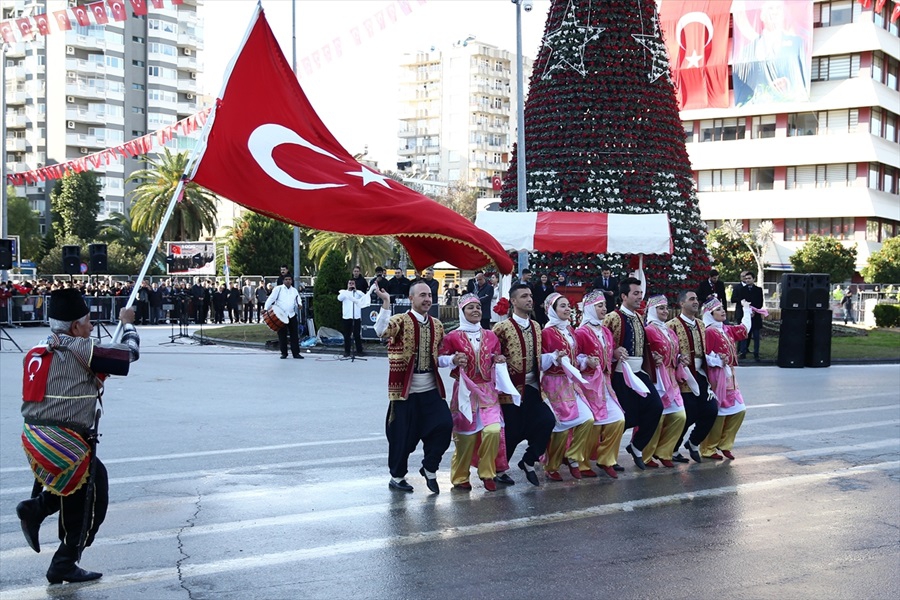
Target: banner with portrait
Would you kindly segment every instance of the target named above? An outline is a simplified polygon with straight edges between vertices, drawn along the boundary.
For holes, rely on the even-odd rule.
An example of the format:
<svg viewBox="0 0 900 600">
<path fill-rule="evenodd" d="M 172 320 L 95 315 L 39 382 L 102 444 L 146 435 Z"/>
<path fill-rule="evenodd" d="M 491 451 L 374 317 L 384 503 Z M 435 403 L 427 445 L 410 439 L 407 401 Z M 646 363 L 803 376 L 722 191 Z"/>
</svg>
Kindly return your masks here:
<svg viewBox="0 0 900 600">
<path fill-rule="evenodd" d="M 787 2 L 780 0 L 735 0 L 732 4 L 734 41 L 732 65 L 735 106 L 787 102 L 801 102 L 809 100 L 813 22 L 813 0 L 794 0 Z"/>
<path fill-rule="evenodd" d="M 167 274 L 174 275 L 216 275 L 215 242 L 201 242 L 166 242 L 167 251 L 166 256 Z"/>
</svg>

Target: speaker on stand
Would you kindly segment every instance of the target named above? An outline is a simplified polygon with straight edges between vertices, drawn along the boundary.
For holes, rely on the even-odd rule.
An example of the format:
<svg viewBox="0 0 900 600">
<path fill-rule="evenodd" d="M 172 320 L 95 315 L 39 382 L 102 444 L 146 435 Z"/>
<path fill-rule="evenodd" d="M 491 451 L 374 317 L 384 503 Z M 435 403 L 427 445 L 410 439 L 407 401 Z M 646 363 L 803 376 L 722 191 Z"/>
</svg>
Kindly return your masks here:
<svg viewBox="0 0 900 600">
<path fill-rule="evenodd" d="M 830 304 L 830 274 L 809 274 L 807 281 L 807 345 L 805 355 L 805 366 L 814 368 L 831 367 L 831 348 L 833 315 Z"/>
<path fill-rule="evenodd" d="M 81 270 L 81 250 L 80 246 L 74 245 L 66 245 L 62 247 L 62 270 L 64 274 L 73 275 L 80 274 Z"/>
<path fill-rule="evenodd" d="M 11 270 L 13 261 L 13 239 L 0 239 L 0 270 Z"/>
<path fill-rule="evenodd" d="M 779 335 L 777 366 L 784 368 L 802 368 L 805 364 L 807 341 L 807 275 L 790 273 L 782 275 L 781 296 L 781 324 Z"/>
<path fill-rule="evenodd" d="M 92 275 L 108 273 L 107 248 L 106 244 L 95 243 L 97 244 L 90 244 L 88 249 L 89 257 L 89 271 Z"/>
</svg>

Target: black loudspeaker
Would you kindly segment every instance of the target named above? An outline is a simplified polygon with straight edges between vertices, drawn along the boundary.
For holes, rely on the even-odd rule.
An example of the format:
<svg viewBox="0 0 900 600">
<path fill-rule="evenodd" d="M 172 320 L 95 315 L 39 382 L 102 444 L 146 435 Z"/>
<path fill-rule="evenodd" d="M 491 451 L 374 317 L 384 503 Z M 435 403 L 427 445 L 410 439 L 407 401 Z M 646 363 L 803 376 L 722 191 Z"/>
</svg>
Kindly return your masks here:
<svg viewBox="0 0 900 600">
<path fill-rule="evenodd" d="M 12 269 L 12 253 L 13 239 L 0 239 L 0 270 L 7 270 Z"/>
<path fill-rule="evenodd" d="M 804 368 L 807 343 L 807 310 L 783 310 L 779 337 L 777 365 L 783 368 Z"/>
<path fill-rule="evenodd" d="M 81 250 L 80 246 L 74 245 L 66 245 L 62 247 L 62 267 L 63 273 L 70 275 L 80 274 L 81 270 Z"/>
<path fill-rule="evenodd" d="M 811 310 L 826 310 L 830 308 L 830 274 L 807 274 L 807 308 Z"/>
<path fill-rule="evenodd" d="M 831 367 L 832 323 L 833 315 L 831 310 L 809 310 L 807 322 L 807 342 L 805 356 L 805 367 Z M 827 281 L 828 276 L 825 275 Z"/>
<path fill-rule="evenodd" d="M 108 273 L 107 260 L 107 244 L 90 244 L 88 249 L 89 255 L 89 272 L 92 274 Z"/>
<path fill-rule="evenodd" d="M 807 275 L 792 273 L 782 275 L 781 298 L 780 308 L 783 310 L 805 310 L 807 307 Z"/>
</svg>

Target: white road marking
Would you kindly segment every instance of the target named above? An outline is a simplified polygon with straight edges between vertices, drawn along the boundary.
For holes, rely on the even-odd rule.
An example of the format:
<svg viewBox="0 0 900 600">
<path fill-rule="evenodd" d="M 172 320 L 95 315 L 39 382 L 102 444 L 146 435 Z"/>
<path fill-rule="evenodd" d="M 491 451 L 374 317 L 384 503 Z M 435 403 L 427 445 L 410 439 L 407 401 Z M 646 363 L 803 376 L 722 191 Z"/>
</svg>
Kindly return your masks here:
<svg viewBox="0 0 900 600">
<path fill-rule="evenodd" d="M 900 461 L 889 461 L 804 475 L 794 475 L 763 481 L 601 505 L 579 509 L 428 531 L 408 535 L 373 538 L 300 549 L 197 564 L 181 564 L 182 578 L 206 576 L 243 570 L 266 568 L 324 558 L 420 544 L 555 524 L 666 505 L 734 494 L 743 494 L 812 484 L 839 478 L 853 477 L 870 473 L 898 469 Z M 165 568 L 121 575 L 108 575 L 90 586 L 91 592 L 102 592 L 138 584 L 177 580 L 176 568 Z M 47 585 L 6 589 L 1 595 L 18 600 L 47 598 Z"/>
</svg>

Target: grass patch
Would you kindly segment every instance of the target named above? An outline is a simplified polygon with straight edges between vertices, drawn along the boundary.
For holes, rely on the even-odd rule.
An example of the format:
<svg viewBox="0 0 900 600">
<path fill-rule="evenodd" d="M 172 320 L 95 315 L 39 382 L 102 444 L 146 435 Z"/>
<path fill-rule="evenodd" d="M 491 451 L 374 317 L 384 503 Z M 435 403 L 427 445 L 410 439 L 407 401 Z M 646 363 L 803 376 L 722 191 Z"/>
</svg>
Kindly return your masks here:
<svg viewBox="0 0 900 600">
<path fill-rule="evenodd" d="M 278 334 L 270 329 L 265 324 L 249 324 L 243 325 L 234 325 L 214 327 L 204 329 L 204 335 L 215 338 L 236 342 L 247 342 L 264 343 L 271 340 L 278 341 Z"/>
<path fill-rule="evenodd" d="M 866 332 L 866 335 L 844 336 L 836 336 L 832 338 L 832 359 L 873 360 L 895 360 L 900 361 L 900 333 L 893 330 L 874 329 Z M 778 353 L 778 336 L 764 336 L 761 338 L 760 353 L 762 358 L 776 360 Z"/>
</svg>

